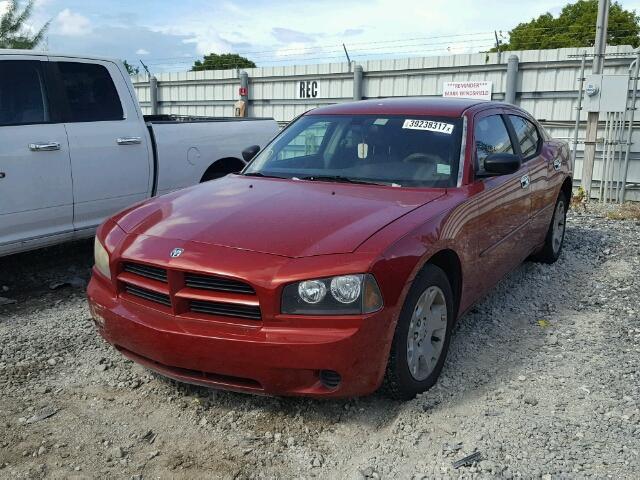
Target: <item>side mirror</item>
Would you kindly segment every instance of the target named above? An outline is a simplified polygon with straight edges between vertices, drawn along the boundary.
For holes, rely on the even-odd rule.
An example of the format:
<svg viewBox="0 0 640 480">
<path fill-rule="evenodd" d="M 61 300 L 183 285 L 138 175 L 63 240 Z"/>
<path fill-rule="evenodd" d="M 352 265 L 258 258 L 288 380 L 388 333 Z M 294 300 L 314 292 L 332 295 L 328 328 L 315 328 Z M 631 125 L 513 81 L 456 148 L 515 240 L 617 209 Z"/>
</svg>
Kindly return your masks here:
<svg viewBox="0 0 640 480">
<path fill-rule="evenodd" d="M 245 161 L 246 162 L 247 162 L 251 161 L 260 150 L 260 146 L 256 145 L 254 145 L 244 149 L 242 152 L 242 156 Z"/>
<path fill-rule="evenodd" d="M 514 173 L 520 169 L 522 162 L 520 156 L 509 153 L 493 153 L 486 157 L 484 161 L 484 169 L 487 174 L 492 175 L 504 175 Z"/>
</svg>

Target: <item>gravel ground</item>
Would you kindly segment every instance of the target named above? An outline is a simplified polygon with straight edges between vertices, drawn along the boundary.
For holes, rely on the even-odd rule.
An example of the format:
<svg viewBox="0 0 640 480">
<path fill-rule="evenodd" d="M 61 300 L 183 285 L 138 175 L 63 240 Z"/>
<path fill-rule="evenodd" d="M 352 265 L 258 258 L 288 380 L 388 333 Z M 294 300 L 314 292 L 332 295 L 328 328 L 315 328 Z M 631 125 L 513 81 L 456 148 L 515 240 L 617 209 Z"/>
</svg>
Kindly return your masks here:
<svg viewBox="0 0 640 480">
<path fill-rule="evenodd" d="M 0 478 L 20 478 L 370 478 L 637 478 L 640 471 L 640 284 L 640 222 L 609 220 L 593 213 L 570 214 L 564 254 L 556 265 L 523 264 L 459 322 L 442 378 L 432 390 L 407 403 L 393 402 L 379 395 L 349 400 L 324 402 L 305 399 L 259 397 L 177 385 L 125 360 L 99 338 L 90 320 L 83 293 L 91 262 L 91 241 L 0 259 L 0 296 L 17 302 L 0 307 Z M 451 463 L 477 451 L 479 460 L 455 470 Z"/>
</svg>

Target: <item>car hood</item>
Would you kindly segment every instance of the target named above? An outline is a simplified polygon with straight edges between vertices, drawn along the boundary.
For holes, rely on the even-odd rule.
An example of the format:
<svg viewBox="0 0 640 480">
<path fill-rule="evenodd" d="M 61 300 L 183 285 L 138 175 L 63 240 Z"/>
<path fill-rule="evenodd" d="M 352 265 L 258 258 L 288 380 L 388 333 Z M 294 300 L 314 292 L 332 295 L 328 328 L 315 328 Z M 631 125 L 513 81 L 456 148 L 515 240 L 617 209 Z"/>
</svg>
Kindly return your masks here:
<svg viewBox="0 0 640 480">
<path fill-rule="evenodd" d="M 289 257 L 299 257 L 352 252 L 373 234 L 398 218 L 444 194 L 444 190 L 406 189 L 392 187 L 261 178 L 232 175 L 222 178 L 152 199 L 114 217 L 119 226 L 128 233 L 217 245 Z"/>
</svg>

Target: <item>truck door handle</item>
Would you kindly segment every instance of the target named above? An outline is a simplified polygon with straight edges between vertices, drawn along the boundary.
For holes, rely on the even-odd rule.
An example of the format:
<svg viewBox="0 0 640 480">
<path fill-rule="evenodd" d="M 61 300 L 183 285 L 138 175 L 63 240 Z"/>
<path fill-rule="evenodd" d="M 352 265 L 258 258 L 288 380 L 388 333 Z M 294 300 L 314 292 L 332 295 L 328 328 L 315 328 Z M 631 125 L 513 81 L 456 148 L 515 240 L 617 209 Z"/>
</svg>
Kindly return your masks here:
<svg viewBox="0 0 640 480">
<path fill-rule="evenodd" d="M 29 148 L 30 150 L 35 152 L 48 151 L 53 151 L 60 150 L 60 143 L 56 142 L 49 142 L 47 143 L 33 143 L 29 144 Z"/>
<path fill-rule="evenodd" d="M 522 189 L 523 188 L 527 188 L 529 186 L 530 182 L 530 180 L 529 175 L 523 175 L 520 180 Z"/>
<path fill-rule="evenodd" d="M 130 145 L 141 144 L 142 142 L 142 138 L 140 137 L 120 137 L 116 140 L 118 145 Z"/>
</svg>

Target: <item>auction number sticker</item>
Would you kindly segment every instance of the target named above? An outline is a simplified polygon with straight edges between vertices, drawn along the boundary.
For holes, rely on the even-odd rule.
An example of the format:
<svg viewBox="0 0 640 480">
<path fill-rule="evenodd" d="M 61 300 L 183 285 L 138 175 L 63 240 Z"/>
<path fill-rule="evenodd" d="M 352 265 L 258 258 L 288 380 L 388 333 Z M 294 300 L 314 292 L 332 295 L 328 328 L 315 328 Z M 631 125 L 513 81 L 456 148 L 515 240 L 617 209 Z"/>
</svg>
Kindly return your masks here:
<svg viewBox="0 0 640 480">
<path fill-rule="evenodd" d="M 427 120 L 411 119 L 405 119 L 402 129 L 411 129 L 429 131 L 450 134 L 453 132 L 454 125 L 452 124 Z"/>
</svg>

